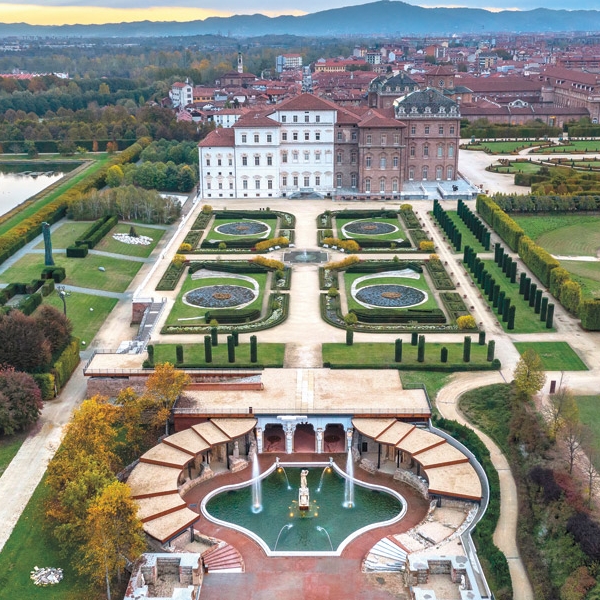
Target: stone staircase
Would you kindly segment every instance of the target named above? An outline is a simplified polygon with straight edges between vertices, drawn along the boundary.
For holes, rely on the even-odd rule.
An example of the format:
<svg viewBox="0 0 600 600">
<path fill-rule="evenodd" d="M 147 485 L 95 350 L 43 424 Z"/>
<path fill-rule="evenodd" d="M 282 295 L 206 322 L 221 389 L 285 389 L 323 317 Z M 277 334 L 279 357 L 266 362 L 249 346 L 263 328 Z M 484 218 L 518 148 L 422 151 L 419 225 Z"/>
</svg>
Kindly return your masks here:
<svg viewBox="0 0 600 600">
<path fill-rule="evenodd" d="M 222 541 L 206 550 L 202 555 L 202 561 L 207 573 L 219 572 L 220 573 L 242 573 L 246 570 L 243 559 L 239 552 L 232 545 Z"/>
<path fill-rule="evenodd" d="M 363 572 L 400 572 L 405 570 L 407 554 L 407 551 L 397 542 L 393 536 L 388 536 L 380 540 L 372 547 L 363 562 Z"/>
</svg>

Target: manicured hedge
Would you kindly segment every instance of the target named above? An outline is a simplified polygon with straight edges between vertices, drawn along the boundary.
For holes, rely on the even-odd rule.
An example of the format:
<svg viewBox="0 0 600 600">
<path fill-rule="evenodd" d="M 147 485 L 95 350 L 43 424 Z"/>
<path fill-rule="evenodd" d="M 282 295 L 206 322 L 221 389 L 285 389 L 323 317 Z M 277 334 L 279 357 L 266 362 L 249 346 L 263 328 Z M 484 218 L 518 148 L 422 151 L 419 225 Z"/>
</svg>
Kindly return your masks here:
<svg viewBox="0 0 600 600">
<path fill-rule="evenodd" d="M 527 236 L 522 236 L 519 241 L 518 249 L 518 253 L 524 262 L 539 279 L 546 288 L 550 285 L 550 279 L 551 271 L 559 267 L 561 264 L 544 249 Z"/>
<path fill-rule="evenodd" d="M 56 384 L 60 390 L 67 382 L 80 361 L 79 351 L 80 347 L 80 339 L 73 337 L 71 343 L 63 351 L 52 367 L 52 372 L 55 378 Z"/>
<path fill-rule="evenodd" d="M 263 265 L 250 261 L 195 261 L 190 263 L 189 268 L 189 273 L 192 274 L 204 268 L 213 271 L 218 271 L 232 273 L 241 273 L 245 274 L 252 273 L 266 273 L 270 271 L 270 269 Z"/>
<path fill-rule="evenodd" d="M 440 260 L 429 260 L 425 265 L 436 289 L 441 290 L 454 290 L 456 287 Z"/>
<path fill-rule="evenodd" d="M 177 263 L 171 262 L 156 286 L 156 291 L 173 291 L 177 286 L 182 274 L 187 266 L 185 262 L 181 263 Z"/>
<path fill-rule="evenodd" d="M 102 239 L 118 222 L 118 217 L 114 215 L 107 215 L 102 217 L 93 223 L 82 235 L 75 243 L 76 246 L 81 246 L 85 245 L 89 249 L 93 249 Z"/>
<path fill-rule="evenodd" d="M 375 273 L 389 271 L 402 270 L 408 268 L 416 272 L 421 273 L 423 272 L 422 264 L 414 261 L 400 261 L 363 261 L 351 265 L 345 270 L 349 273 Z"/>
<path fill-rule="evenodd" d="M 39 373 L 31 375 L 34 379 L 40 390 L 43 400 L 52 400 L 55 396 L 55 379 L 53 374 L 49 373 Z"/>
<path fill-rule="evenodd" d="M 216 319 L 219 324 L 228 324 L 245 323 L 254 321 L 260 318 L 260 310 L 256 309 L 241 309 L 233 310 L 223 309 L 221 310 L 217 310 L 207 311 L 205 314 L 205 321 L 208 325 L 212 319 Z"/>
<path fill-rule="evenodd" d="M 511 218 L 490 198 L 481 194 L 477 199 L 476 205 L 477 211 L 486 222 L 497 232 L 513 251 L 517 251 L 520 238 L 524 235 L 524 230 Z"/>
<path fill-rule="evenodd" d="M 596 331 L 600 330 L 600 300 L 584 300 L 579 307 L 579 315 L 581 320 L 581 324 L 584 329 L 589 330 Z"/>
<path fill-rule="evenodd" d="M 72 245 L 67 247 L 66 252 L 66 256 L 70 258 L 85 258 L 88 254 L 89 246 L 86 244 L 82 245 Z"/>
<path fill-rule="evenodd" d="M 27 296 L 19 303 L 18 308 L 20 310 L 27 315 L 31 315 L 42 302 L 42 297 L 41 293 L 34 293 Z"/>
<path fill-rule="evenodd" d="M 408 323 L 412 321 L 420 323 L 446 323 L 446 318 L 442 310 L 438 309 L 407 309 L 400 311 L 397 309 L 368 309 L 356 308 L 349 311 L 357 316 L 359 322 L 368 323 Z"/>
</svg>

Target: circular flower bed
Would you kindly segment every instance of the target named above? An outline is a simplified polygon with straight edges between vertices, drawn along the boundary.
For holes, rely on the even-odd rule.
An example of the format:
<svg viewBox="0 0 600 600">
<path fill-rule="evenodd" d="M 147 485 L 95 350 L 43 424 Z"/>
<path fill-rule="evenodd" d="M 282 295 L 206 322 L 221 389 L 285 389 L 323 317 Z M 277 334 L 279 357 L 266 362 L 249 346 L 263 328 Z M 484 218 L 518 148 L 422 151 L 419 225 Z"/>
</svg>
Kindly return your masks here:
<svg viewBox="0 0 600 600">
<path fill-rule="evenodd" d="M 361 304 L 385 308 L 404 308 L 421 304 L 426 301 L 427 297 L 426 293 L 415 288 L 397 284 L 377 284 L 363 287 L 355 292 L 354 297 Z"/>
<path fill-rule="evenodd" d="M 230 308 L 250 303 L 256 298 L 256 294 L 252 289 L 236 285 L 212 285 L 195 289 L 184 295 L 183 299 L 185 303 L 203 308 Z"/>
<path fill-rule="evenodd" d="M 222 234 L 234 236 L 247 236 L 263 234 L 269 231 L 269 226 L 263 222 L 250 220 L 245 220 L 243 221 L 239 221 L 223 224 L 215 228 L 215 231 Z"/>
<path fill-rule="evenodd" d="M 368 221 L 354 221 L 345 225 L 343 229 L 345 232 L 356 235 L 384 235 L 398 231 L 399 228 L 389 223 L 373 221 L 366 220 Z"/>
<path fill-rule="evenodd" d="M 128 234 L 121 233 L 117 233 L 112 236 L 115 240 L 131 245 L 141 245 L 145 246 L 150 245 L 153 240 L 147 236 L 132 236 Z"/>
</svg>

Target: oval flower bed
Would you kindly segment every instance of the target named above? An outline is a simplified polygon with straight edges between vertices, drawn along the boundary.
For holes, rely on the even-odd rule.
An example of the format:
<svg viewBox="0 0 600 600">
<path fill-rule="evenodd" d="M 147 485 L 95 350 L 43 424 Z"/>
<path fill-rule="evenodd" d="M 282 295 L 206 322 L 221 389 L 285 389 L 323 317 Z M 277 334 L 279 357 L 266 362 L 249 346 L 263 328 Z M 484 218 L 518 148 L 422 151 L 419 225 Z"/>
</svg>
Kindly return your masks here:
<svg viewBox="0 0 600 600">
<path fill-rule="evenodd" d="M 215 231 L 221 234 L 235 236 L 249 236 L 263 234 L 269 231 L 270 227 L 264 222 L 252 220 L 246 220 L 242 221 L 238 221 L 229 223 L 226 223 L 215 228 Z"/>
<path fill-rule="evenodd" d="M 398 284 L 376 284 L 361 288 L 354 293 L 355 300 L 366 306 L 386 308 L 405 308 L 422 304 L 427 300 L 427 294 L 424 292 L 415 288 Z"/>
<path fill-rule="evenodd" d="M 398 231 L 399 228 L 387 222 L 379 222 L 371 220 L 366 220 L 364 221 L 354 221 L 343 226 L 342 229 L 342 233 L 346 236 L 349 234 L 367 236 L 372 236 L 389 234 Z"/>
<path fill-rule="evenodd" d="M 213 285 L 194 289 L 183 296 L 183 302 L 187 304 L 203 308 L 232 308 L 247 304 L 255 300 L 257 294 L 251 289 L 243 286 L 227 285 Z"/>
</svg>

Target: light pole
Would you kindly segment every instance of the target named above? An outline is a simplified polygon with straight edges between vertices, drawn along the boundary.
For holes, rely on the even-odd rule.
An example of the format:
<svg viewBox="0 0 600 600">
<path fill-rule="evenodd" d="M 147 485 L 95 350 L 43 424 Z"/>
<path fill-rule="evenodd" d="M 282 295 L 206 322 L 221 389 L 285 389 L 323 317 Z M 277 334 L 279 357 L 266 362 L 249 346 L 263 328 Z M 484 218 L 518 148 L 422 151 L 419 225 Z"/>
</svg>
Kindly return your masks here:
<svg viewBox="0 0 600 600">
<path fill-rule="evenodd" d="M 63 311 L 65 316 L 67 315 L 67 311 L 66 298 L 71 295 L 71 292 L 66 290 L 65 286 L 63 285 L 59 285 L 61 286 L 56 286 L 56 288 L 57 292 L 63 303 Z"/>
</svg>

